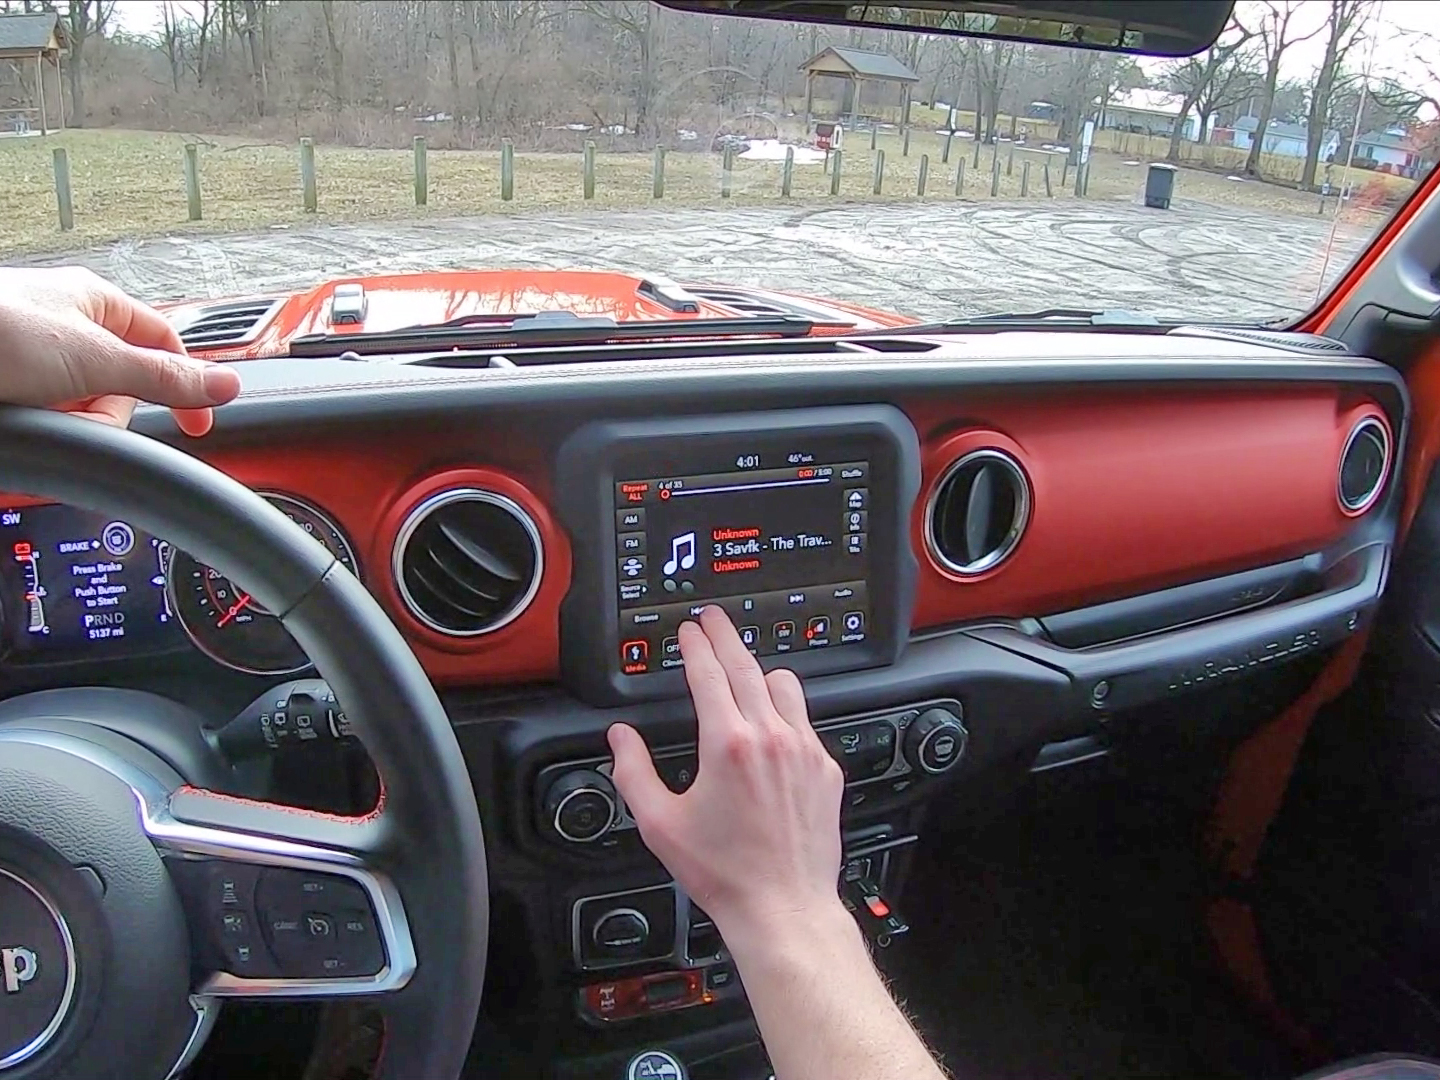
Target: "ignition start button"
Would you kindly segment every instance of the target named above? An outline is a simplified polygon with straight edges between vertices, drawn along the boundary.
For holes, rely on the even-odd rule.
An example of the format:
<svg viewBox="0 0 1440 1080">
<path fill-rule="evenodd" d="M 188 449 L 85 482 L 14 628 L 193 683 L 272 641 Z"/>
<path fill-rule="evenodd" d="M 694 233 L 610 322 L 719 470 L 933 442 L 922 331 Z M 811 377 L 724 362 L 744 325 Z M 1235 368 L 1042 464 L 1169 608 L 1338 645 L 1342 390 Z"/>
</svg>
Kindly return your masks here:
<svg viewBox="0 0 1440 1080">
<path fill-rule="evenodd" d="M 0 867 L 0 1071 L 21 1063 L 42 1052 L 62 1027 L 73 1003 L 77 977 L 75 949 L 69 929 L 59 911 L 34 887 L 15 874 Z"/>
</svg>

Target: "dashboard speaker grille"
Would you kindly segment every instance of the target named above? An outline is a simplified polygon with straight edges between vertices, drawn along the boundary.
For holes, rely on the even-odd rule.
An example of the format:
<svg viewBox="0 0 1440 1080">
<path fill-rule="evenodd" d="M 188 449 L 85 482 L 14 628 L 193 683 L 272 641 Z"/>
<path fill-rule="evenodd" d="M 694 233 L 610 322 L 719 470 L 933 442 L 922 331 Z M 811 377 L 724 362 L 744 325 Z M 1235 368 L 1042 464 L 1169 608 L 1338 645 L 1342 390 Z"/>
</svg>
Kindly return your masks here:
<svg viewBox="0 0 1440 1080">
<path fill-rule="evenodd" d="M 1351 515 L 1362 513 L 1373 505 L 1382 491 L 1390 466 L 1390 436 L 1384 424 L 1374 417 L 1366 417 L 1357 423 L 1348 436 L 1340 459 L 1337 492 L 1342 508 Z"/>
<path fill-rule="evenodd" d="M 516 502 L 487 490 L 451 489 L 426 499 L 409 515 L 396 540 L 393 570 L 406 609 L 427 627 L 448 636 L 469 637 L 494 632 L 515 619 L 529 605 L 540 585 L 543 563 L 543 550 L 539 532 L 532 518 Z"/>
<path fill-rule="evenodd" d="M 926 511 L 926 539 L 932 555 L 941 566 L 955 575 L 968 576 L 981 574 L 996 567 L 1015 551 L 1030 517 L 1031 493 L 1027 477 L 1013 457 L 997 449 L 979 449 L 963 455 L 947 468 L 932 492 Z"/>
</svg>

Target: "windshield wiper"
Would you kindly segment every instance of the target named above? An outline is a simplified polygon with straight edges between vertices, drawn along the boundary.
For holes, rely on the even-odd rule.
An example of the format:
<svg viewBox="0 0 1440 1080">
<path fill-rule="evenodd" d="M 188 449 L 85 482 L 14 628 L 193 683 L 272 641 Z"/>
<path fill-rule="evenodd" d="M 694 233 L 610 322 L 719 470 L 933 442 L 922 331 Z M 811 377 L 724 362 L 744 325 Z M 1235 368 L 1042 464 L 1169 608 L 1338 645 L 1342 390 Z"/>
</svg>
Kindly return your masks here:
<svg viewBox="0 0 1440 1080">
<path fill-rule="evenodd" d="M 983 332 L 989 330 L 1039 329 L 1071 329 L 1089 327 L 1150 328 L 1166 325 L 1152 316 L 1121 310 L 1097 310 L 1055 307 L 1028 312 L 995 313 L 913 325 L 852 332 L 846 337 L 942 334 L 962 332 Z"/>
<path fill-rule="evenodd" d="M 814 328 L 836 325 L 791 315 L 619 322 L 607 316 L 580 316 L 570 312 L 545 312 L 533 314 L 463 316 L 443 324 L 414 326 L 390 331 L 362 333 L 304 335 L 290 340 L 289 355 L 297 357 L 335 356 L 347 352 L 359 354 L 399 353 L 539 345 L 591 345 L 644 340 L 741 336 L 806 337 Z"/>
</svg>

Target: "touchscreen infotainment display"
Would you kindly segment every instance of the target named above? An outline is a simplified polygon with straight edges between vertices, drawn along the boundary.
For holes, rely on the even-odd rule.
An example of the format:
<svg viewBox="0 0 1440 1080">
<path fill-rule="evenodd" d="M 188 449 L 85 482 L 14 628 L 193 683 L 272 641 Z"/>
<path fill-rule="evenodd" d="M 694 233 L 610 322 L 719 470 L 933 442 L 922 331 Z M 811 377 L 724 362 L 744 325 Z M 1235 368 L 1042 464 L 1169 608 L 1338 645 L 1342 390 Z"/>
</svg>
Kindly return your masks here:
<svg viewBox="0 0 1440 1080">
<path fill-rule="evenodd" d="M 0 508 L 0 601 L 3 605 L 3 647 L 13 660 L 80 660 L 181 646 L 183 635 L 171 616 L 165 590 L 168 545 L 121 520 L 64 505 Z"/>
<path fill-rule="evenodd" d="M 641 675 L 681 666 L 676 629 L 710 602 L 725 608 L 747 646 L 758 655 L 776 655 L 865 642 L 870 627 L 868 520 L 871 502 L 871 466 L 868 460 L 817 461 L 809 454 L 791 452 L 769 460 L 762 454 L 738 455 L 733 470 L 686 475 L 625 477 L 614 483 L 615 531 L 621 673 Z"/>
</svg>

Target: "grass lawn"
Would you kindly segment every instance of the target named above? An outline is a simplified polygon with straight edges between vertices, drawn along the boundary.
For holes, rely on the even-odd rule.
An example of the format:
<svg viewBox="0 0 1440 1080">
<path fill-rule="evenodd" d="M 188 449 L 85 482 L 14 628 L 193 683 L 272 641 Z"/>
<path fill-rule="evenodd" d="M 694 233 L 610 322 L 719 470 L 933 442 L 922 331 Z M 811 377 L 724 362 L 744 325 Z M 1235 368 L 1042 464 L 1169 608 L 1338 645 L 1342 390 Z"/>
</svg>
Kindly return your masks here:
<svg viewBox="0 0 1440 1080">
<path fill-rule="evenodd" d="M 94 129 L 39 137 L 0 137 L 0 181 L 6 193 L 0 224 L 0 256 L 75 249 L 109 241 L 191 231 L 246 231 L 312 220 L 341 221 L 607 206 L 632 208 L 653 204 L 651 154 L 597 152 L 594 202 L 583 200 L 581 154 L 516 152 L 514 201 L 500 201 L 500 154 L 492 151 L 430 151 L 428 158 L 428 206 L 415 207 L 411 151 L 316 146 L 318 214 L 302 209 L 297 147 L 212 137 L 199 145 L 203 222 L 188 223 L 182 150 L 190 138 L 176 134 Z M 928 123 L 945 114 L 919 107 L 907 157 L 899 133 L 880 133 L 876 147 L 886 153 L 881 200 L 917 200 L 917 175 L 922 155 L 928 155 L 927 200 L 954 200 L 957 166 L 965 161 L 964 200 L 990 199 L 992 161 L 999 154 L 998 199 L 1020 199 L 1025 161 L 1031 162 L 1027 198 L 1046 200 L 1044 173 L 1048 162 L 1051 198 L 1073 199 L 1073 169 L 1061 184 L 1063 156 L 1017 146 L 1011 168 L 1009 143 L 982 148 L 977 169 L 972 140 L 954 138 L 948 164 L 941 163 L 944 141 Z M 1281 213 L 1317 214 L 1318 197 L 1273 185 L 1229 180 L 1221 173 L 1183 168 L 1176 181 L 1176 197 Z M 664 202 L 723 205 L 721 156 L 700 150 L 667 153 Z M 1092 159 L 1088 199 L 1137 199 L 1143 192 L 1146 156 L 1127 144 L 1110 153 L 1102 140 Z M 874 160 L 868 131 L 847 134 L 837 198 L 847 201 L 873 200 Z M 733 204 L 780 201 L 782 163 L 736 159 L 731 183 Z M 58 227 L 51 152 L 62 145 L 68 151 L 76 228 L 63 234 Z M 819 165 L 795 165 L 791 201 L 813 205 L 832 200 L 831 179 Z M 1379 223 L 1380 216 L 1346 208 L 1347 217 Z"/>
</svg>

